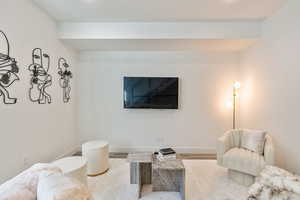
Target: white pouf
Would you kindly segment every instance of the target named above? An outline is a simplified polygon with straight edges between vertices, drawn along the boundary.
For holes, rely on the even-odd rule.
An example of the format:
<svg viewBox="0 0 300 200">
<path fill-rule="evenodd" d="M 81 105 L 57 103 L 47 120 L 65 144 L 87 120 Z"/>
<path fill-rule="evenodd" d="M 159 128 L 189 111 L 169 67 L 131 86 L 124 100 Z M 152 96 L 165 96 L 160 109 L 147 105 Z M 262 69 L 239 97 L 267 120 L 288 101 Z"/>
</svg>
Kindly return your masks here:
<svg viewBox="0 0 300 200">
<path fill-rule="evenodd" d="M 53 162 L 53 164 L 61 169 L 64 175 L 71 177 L 76 179 L 82 183 L 87 186 L 87 160 L 84 158 L 80 156 L 75 156 L 73 157 L 69 157 L 63 158 L 59 160 Z"/>
<path fill-rule="evenodd" d="M 104 141 L 92 141 L 90 142 L 84 143 L 82 146 L 82 155 L 87 161 L 87 174 L 90 176 L 95 176 L 100 175 L 104 173 L 108 170 L 109 166 L 109 146 L 108 142 Z"/>
</svg>

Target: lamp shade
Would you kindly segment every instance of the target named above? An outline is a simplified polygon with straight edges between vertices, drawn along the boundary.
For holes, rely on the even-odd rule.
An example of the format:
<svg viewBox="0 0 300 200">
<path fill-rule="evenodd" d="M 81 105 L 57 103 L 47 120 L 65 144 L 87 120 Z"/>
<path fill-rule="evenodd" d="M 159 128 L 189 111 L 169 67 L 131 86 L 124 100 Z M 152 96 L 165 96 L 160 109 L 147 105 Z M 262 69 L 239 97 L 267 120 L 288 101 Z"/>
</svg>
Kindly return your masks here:
<svg viewBox="0 0 300 200">
<path fill-rule="evenodd" d="M 237 89 L 239 89 L 241 86 L 240 82 L 235 82 L 234 84 L 234 88 Z"/>
</svg>

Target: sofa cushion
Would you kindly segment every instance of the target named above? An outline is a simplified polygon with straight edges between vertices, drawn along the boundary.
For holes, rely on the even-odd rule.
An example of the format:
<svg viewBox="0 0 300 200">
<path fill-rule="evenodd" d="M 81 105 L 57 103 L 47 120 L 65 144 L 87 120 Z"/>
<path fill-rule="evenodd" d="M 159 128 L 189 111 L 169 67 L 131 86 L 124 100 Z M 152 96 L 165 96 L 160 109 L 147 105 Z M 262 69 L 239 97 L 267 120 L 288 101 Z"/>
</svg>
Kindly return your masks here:
<svg viewBox="0 0 300 200">
<path fill-rule="evenodd" d="M 76 179 L 60 174 L 50 174 L 43 173 L 45 174 L 41 174 L 39 184 L 38 183 L 37 199 L 42 200 L 88 200 L 90 199 L 90 195 L 88 190 L 86 186 L 81 183 Z"/>
<path fill-rule="evenodd" d="M 36 194 L 35 194 L 27 188 L 22 185 L 14 185 L 14 186 L 10 188 L 7 190 L 0 192 L 0 200 L 36 200 Z"/>
<path fill-rule="evenodd" d="M 61 173 L 60 169 L 50 164 L 45 164 L 39 163 L 34 165 L 28 169 L 24 171 L 15 177 L 0 185 L 0 200 L 7 199 L 11 200 L 20 199 L 18 198 L 23 192 L 24 194 L 23 200 L 31 199 L 29 198 L 33 195 L 34 199 L 36 199 L 37 187 L 39 180 L 39 176 L 41 172 L 48 171 L 49 173 L 54 172 Z M 5 196 L 6 198 L 3 197 Z"/>
<path fill-rule="evenodd" d="M 254 152 L 258 153 L 262 155 L 263 153 L 265 141 L 266 136 L 266 132 L 265 131 L 253 130 L 243 130 L 241 142 L 241 147 Z"/>
<path fill-rule="evenodd" d="M 261 171 L 264 167 L 265 166 L 265 162 L 263 156 L 254 152 L 252 152 L 242 148 L 233 148 L 224 154 L 223 161 L 223 163 L 224 167 L 235 170 L 243 172 L 254 176 L 258 176 Z"/>
</svg>

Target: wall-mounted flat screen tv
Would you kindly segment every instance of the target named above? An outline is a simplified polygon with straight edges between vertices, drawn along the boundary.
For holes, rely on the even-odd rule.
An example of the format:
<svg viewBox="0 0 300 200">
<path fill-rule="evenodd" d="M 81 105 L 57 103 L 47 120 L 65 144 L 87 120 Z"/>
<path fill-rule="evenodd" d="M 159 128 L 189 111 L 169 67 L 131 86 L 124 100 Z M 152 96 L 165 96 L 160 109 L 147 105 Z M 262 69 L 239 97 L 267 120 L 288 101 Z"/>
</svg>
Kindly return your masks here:
<svg viewBox="0 0 300 200">
<path fill-rule="evenodd" d="M 133 108 L 166 109 L 178 109 L 178 85 L 179 79 L 176 77 L 124 77 L 124 108 Z"/>
</svg>

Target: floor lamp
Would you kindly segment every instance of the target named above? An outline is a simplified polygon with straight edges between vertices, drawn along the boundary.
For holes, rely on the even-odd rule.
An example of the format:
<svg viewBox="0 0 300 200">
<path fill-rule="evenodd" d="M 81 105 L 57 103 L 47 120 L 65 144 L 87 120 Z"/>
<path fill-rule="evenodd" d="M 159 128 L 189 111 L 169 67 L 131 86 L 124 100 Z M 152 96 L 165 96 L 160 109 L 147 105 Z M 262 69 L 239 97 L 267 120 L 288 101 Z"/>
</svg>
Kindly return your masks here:
<svg viewBox="0 0 300 200">
<path fill-rule="evenodd" d="M 238 82 L 235 82 L 233 88 L 233 129 L 236 129 L 236 106 L 237 94 L 239 93 L 237 93 L 241 86 L 242 85 Z"/>
</svg>

